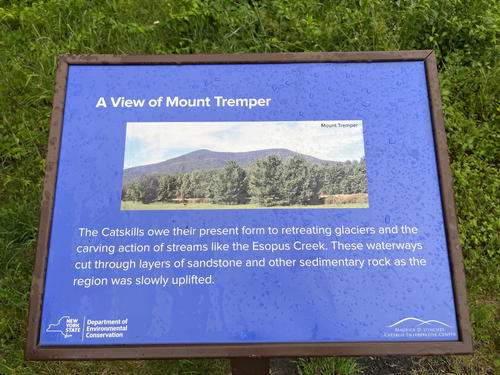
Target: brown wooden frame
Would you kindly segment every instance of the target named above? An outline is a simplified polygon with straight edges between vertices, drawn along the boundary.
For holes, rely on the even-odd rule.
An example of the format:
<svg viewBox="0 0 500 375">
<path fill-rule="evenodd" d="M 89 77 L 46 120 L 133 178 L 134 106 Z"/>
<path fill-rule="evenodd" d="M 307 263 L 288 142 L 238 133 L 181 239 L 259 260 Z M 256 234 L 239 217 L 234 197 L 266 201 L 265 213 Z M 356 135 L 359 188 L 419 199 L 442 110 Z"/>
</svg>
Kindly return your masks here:
<svg viewBox="0 0 500 375">
<path fill-rule="evenodd" d="M 248 357 L 345 356 L 378 355 L 416 355 L 472 353 L 471 327 L 466 298 L 466 288 L 452 185 L 435 55 L 432 50 L 421 51 L 363 52 L 285 53 L 253 54 L 177 55 L 60 55 L 58 64 L 48 145 L 48 151 L 35 262 L 31 291 L 29 319 L 25 355 L 29 360 L 79 360 L 204 358 L 215 357 L 225 358 Z M 39 337 L 44 286 L 54 201 L 68 71 L 69 65 L 131 65 L 230 64 L 350 62 L 385 62 L 389 61 L 423 61 L 425 65 L 429 98 L 444 219 L 457 317 L 459 336 L 459 341 L 357 342 L 225 344 L 137 345 L 67 346 L 39 346 Z"/>
</svg>

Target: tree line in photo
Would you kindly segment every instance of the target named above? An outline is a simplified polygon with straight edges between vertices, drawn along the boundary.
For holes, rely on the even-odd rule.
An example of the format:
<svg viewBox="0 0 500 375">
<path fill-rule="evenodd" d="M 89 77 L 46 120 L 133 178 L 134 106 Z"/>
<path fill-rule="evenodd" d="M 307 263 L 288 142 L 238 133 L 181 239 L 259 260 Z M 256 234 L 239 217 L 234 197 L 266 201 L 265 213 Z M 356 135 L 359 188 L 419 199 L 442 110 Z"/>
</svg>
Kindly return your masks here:
<svg viewBox="0 0 500 375">
<path fill-rule="evenodd" d="M 243 168 L 235 161 L 228 161 L 223 168 L 207 170 L 197 170 L 187 173 L 172 175 L 143 175 L 124 185 L 122 193 L 122 201 L 136 201 L 145 204 L 156 202 L 168 202 L 211 203 L 228 205 L 253 203 L 265 207 L 278 206 L 322 204 L 325 196 L 367 193 L 366 170 L 365 160 L 316 164 L 301 156 L 294 156 L 286 160 L 276 154 L 258 160 L 251 166 Z"/>
</svg>

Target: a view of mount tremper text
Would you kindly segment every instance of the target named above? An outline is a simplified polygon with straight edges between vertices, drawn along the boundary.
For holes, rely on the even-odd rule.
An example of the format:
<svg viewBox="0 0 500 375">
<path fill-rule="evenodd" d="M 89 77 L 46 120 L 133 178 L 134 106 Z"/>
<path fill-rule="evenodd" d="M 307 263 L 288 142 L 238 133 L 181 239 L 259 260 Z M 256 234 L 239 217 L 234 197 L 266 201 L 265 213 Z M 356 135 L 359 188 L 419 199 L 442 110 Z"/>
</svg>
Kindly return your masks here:
<svg viewBox="0 0 500 375">
<path fill-rule="evenodd" d="M 123 171 L 122 210 L 146 210 L 244 208 L 368 208 L 368 201 L 365 160 L 334 161 L 324 160 L 282 148 L 267 149 L 243 152 L 220 152 L 203 149 L 194 151 L 157 163 L 131 167 Z"/>
</svg>

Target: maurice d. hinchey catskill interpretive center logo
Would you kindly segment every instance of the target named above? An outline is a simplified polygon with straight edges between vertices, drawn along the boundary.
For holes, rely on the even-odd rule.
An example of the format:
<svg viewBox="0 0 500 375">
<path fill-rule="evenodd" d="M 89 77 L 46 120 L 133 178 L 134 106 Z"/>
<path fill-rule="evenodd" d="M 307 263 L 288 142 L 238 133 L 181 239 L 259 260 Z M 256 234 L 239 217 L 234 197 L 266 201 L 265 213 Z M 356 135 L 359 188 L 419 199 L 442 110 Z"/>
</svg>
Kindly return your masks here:
<svg viewBox="0 0 500 375">
<path fill-rule="evenodd" d="M 425 320 L 414 317 L 407 317 L 386 326 L 383 333 L 384 337 L 399 338 L 410 338 L 414 339 L 421 338 L 440 338 L 457 336 L 454 327 L 441 321 L 433 319 Z"/>
</svg>

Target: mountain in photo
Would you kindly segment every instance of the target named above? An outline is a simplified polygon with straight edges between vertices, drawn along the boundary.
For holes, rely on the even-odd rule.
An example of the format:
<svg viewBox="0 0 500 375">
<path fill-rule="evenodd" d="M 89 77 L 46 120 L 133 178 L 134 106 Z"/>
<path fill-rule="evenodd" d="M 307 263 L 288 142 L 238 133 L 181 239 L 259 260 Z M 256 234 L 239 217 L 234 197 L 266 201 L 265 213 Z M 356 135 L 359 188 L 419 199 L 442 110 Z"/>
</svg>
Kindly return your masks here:
<svg viewBox="0 0 500 375">
<path fill-rule="evenodd" d="M 255 163 L 257 160 L 268 157 L 270 155 L 279 155 L 284 159 L 288 159 L 294 156 L 300 156 L 314 163 L 321 164 L 331 164 L 337 162 L 323 160 L 299 153 L 286 149 L 269 149 L 244 152 L 218 152 L 205 149 L 201 149 L 157 163 L 133 167 L 125 169 L 123 179 L 125 183 L 135 179 L 143 175 L 153 174 L 164 175 L 168 174 L 173 175 L 187 173 L 196 170 L 200 170 L 215 169 L 224 167 L 227 162 L 232 160 L 237 162 L 241 167 L 245 167 Z"/>
</svg>

